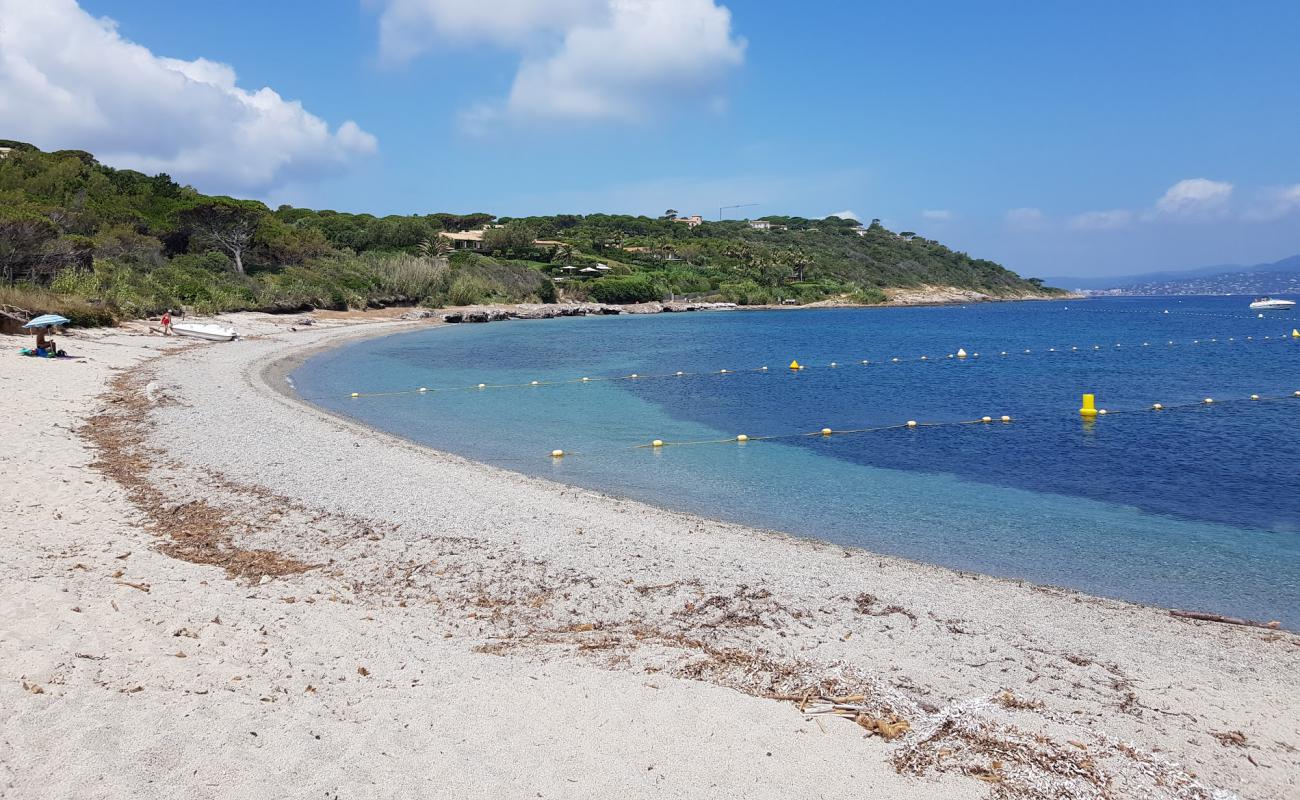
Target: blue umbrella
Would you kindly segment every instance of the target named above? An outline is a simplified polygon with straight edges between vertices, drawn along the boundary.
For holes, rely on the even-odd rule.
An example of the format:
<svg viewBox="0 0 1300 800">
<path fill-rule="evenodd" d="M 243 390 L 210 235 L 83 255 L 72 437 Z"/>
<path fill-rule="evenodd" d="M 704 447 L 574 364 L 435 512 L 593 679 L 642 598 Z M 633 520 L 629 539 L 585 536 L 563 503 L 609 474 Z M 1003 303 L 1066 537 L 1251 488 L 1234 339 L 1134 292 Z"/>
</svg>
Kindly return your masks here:
<svg viewBox="0 0 1300 800">
<path fill-rule="evenodd" d="M 43 328 L 66 325 L 71 321 L 63 316 L 52 314 L 47 314 L 34 318 L 23 326 L 25 329 L 38 328 Z"/>
</svg>

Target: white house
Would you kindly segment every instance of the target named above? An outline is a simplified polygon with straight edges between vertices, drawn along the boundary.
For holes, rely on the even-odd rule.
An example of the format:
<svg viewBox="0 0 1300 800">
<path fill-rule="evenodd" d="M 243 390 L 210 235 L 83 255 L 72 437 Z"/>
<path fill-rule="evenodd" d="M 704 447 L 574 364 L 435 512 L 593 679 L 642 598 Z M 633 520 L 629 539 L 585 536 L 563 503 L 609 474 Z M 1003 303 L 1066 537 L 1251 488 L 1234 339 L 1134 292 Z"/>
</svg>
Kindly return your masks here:
<svg viewBox="0 0 1300 800">
<path fill-rule="evenodd" d="M 674 222 L 684 223 L 688 225 L 688 227 L 693 228 L 702 224 L 703 220 L 702 216 L 697 214 L 698 215 L 692 215 L 688 217 L 679 217 L 675 218 Z"/>
<path fill-rule="evenodd" d="M 0 159 L 6 158 L 14 149 L 10 147 L 0 147 Z"/>
<path fill-rule="evenodd" d="M 765 220 L 752 220 L 747 223 L 751 229 L 762 231 L 770 231 L 773 227 L 772 223 Z"/>
</svg>

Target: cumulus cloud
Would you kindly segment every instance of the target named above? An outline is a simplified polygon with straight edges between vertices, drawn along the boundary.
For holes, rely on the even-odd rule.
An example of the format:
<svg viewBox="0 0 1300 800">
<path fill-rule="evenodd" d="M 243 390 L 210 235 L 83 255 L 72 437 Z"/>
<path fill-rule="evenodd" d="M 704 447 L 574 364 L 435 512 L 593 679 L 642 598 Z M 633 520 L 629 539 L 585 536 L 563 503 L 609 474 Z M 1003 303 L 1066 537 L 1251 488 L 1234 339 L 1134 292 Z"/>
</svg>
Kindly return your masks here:
<svg viewBox="0 0 1300 800">
<path fill-rule="evenodd" d="M 1041 227 L 1046 219 L 1045 215 L 1040 209 L 1031 207 L 1023 207 L 1008 210 L 1005 216 L 1007 223 L 1015 227 L 1027 229 Z"/>
<path fill-rule="evenodd" d="M 947 221 L 953 219 L 953 213 L 949 210 L 924 210 L 920 213 L 922 218 L 931 221 Z"/>
<path fill-rule="evenodd" d="M 829 217 L 834 217 L 848 220 L 861 221 L 861 218 L 854 212 L 850 210 L 845 210 L 826 215 Z"/>
<path fill-rule="evenodd" d="M 438 45 L 487 43 L 519 53 L 520 63 L 510 91 L 504 99 L 465 110 L 461 119 L 470 129 L 483 129 L 504 121 L 551 119 L 640 122 L 686 101 L 713 108 L 722 107 L 721 83 L 728 70 L 743 63 L 746 42 L 732 34 L 730 10 L 710 0 L 553 0 L 544 4 L 529 0 L 378 0 L 384 7 L 380 21 L 380 52 L 387 60 L 406 60 Z"/>
<path fill-rule="evenodd" d="M 113 20 L 93 18 L 73 0 L 0 0 L 0 120 L 4 121 L 4 136 L 29 141 L 45 149 L 73 148 L 92 151 L 107 164 L 151 173 L 164 171 L 209 191 L 261 193 L 284 183 L 318 177 L 346 167 L 352 160 L 376 150 L 376 139 L 350 120 L 333 129 L 294 100 L 286 100 L 269 87 L 251 91 L 239 86 L 233 67 L 201 58 L 191 61 L 161 57 L 121 36 Z"/>
<path fill-rule="evenodd" d="M 1193 178 L 1179 181 L 1169 188 L 1156 203 L 1156 210 L 1163 214 L 1175 216 L 1192 216 L 1221 211 L 1225 209 L 1234 189 L 1233 184 L 1201 178 Z"/>
<path fill-rule="evenodd" d="M 1111 210 L 1086 212 L 1072 217 L 1069 222 L 1070 227 L 1079 230 L 1112 230 L 1128 226 L 1134 220 L 1134 214 L 1130 211 L 1122 209 L 1115 209 Z"/>
</svg>

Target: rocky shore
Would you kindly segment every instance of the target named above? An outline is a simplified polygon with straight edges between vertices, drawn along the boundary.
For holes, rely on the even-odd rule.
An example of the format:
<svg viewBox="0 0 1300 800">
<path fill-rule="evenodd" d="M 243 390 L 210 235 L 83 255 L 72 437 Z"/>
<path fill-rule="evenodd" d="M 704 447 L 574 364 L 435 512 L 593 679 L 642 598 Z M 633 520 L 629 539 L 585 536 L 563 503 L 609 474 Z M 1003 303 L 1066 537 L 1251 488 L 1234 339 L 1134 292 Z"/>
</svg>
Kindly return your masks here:
<svg viewBox="0 0 1300 800">
<path fill-rule="evenodd" d="M 404 313 L 401 319 L 437 319 L 449 323 L 478 323 L 518 319 L 548 319 L 552 318 L 597 315 L 650 314 L 736 309 L 737 305 L 732 303 L 648 302 L 644 303 L 623 305 L 591 303 L 526 304 L 477 306 L 461 308 L 449 311 L 418 310 Z"/>
</svg>

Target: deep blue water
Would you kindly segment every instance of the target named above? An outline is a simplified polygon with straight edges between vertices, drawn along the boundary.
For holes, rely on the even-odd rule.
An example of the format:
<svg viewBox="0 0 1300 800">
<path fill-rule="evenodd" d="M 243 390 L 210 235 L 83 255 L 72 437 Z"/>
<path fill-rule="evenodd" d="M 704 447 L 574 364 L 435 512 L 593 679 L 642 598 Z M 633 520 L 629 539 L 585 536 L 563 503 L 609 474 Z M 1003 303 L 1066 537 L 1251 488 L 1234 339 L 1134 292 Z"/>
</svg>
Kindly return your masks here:
<svg viewBox="0 0 1300 800">
<path fill-rule="evenodd" d="M 1289 336 L 1300 315 L 1249 313 L 1244 298 L 1111 299 L 907 309 L 839 309 L 586 318 L 448 327 L 357 343 L 314 357 L 291 376 L 301 394 L 316 404 L 425 444 L 521 471 L 685 510 L 964 569 L 1074 587 L 1101 595 L 1271 619 L 1300 628 L 1300 407 L 1300 341 Z M 678 442 L 921 423 L 949 423 L 1007 414 L 1015 421 L 718 444 L 637 448 L 655 439 Z M 617 377 L 635 373 L 644 378 L 375 396 L 379 392 Z M 1111 414 L 1086 425 L 1076 411 L 1086 390 Z M 797 373 L 784 367 L 794 358 L 809 367 Z M 547 455 L 558 447 L 570 454 L 556 461 Z M 961 347 L 972 357 L 948 359 Z M 1172 408 L 1146 411 L 1155 401 Z"/>
</svg>

